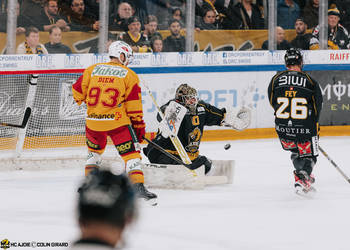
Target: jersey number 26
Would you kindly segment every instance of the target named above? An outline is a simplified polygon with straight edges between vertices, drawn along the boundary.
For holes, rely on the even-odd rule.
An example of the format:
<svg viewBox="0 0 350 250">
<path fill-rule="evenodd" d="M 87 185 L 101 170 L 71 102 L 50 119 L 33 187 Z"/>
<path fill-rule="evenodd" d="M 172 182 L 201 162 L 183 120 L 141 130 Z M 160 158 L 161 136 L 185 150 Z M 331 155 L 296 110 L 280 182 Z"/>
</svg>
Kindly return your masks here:
<svg viewBox="0 0 350 250">
<path fill-rule="evenodd" d="M 277 103 L 280 104 L 280 105 L 276 111 L 276 117 L 280 119 L 290 119 L 288 118 L 297 119 L 306 119 L 307 117 L 308 109 L 307 104 L 307 100 L 304 98 L 294 98 L 290 99 L 286 97 L 278 97 L 277 99 Z M 290 112 L 285 111 L 290 105 Z"/>
</svg>

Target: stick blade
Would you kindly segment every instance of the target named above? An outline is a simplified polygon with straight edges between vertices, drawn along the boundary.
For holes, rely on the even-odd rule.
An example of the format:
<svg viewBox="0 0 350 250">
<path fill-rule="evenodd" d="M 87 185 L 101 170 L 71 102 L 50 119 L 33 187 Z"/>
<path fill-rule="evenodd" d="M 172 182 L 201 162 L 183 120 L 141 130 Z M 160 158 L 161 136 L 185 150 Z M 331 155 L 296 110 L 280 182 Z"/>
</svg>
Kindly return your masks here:
<svg viewBox="0 0 350 250">
<path fill-rule="evenodd" d="M 25 113 L 23 119 L 22 124 L 18 125 L 17 124 L 5 123 L 0 123 L 1 126 L 6 126 L 20 128 L 25 128 L 29 120 L 31 113 L 31 108 L 29 107 L 27 107 L 25 111 Z"/>
</svg>

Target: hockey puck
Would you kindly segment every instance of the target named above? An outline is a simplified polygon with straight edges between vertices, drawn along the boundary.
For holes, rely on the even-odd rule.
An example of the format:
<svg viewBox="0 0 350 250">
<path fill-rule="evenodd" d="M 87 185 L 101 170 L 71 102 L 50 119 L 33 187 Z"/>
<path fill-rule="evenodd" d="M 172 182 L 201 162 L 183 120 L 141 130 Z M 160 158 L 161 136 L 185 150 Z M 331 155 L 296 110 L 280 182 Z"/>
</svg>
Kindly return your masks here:
<svg viewBox="0 0 350 250">
<path fill-rule="evenodd" d="M 225 143 L 224 149 L 227 150 L 232 146 L 228 143 L 226 145 Z"/>
</svg>

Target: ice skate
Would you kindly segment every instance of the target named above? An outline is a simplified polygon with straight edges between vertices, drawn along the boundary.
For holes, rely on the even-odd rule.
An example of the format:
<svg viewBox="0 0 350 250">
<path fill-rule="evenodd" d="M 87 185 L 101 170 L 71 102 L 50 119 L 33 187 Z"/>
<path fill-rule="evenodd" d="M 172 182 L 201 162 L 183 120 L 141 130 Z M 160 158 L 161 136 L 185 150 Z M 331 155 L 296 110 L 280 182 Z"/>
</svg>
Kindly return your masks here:
<svg viewBox="0 0 350 250">
<path fill-rule="evenodd" d="M 153 206 L 156 206 L 157 204 L 157 195 L 147 190 L 143 183 L 135 183 L 134 186 L 136 193 L 138 197 L 144 199 L 148 203 Z"/>
<path fill-rule="evenodd" d="M 295 182 L 294 187 L 295 185 L 296 193 L 299 194 L 309 194 L 315 192 L 316 190 L 312 185 L 315 181 L 315 179 L 313 175 L 308 175 L 308 173 L 306 171 L 302 170 L 300 171 L 294 171 Z"/>
</svg>

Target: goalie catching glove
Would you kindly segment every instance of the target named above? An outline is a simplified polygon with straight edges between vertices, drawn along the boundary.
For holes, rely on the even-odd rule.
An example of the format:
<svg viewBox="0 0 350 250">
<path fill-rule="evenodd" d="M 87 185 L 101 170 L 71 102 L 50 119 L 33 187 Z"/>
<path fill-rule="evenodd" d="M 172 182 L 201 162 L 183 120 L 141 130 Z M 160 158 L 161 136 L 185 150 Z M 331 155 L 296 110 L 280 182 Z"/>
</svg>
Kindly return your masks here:
<svg viewBox="0 0 350 250">
<path fill-rule="evenodd" d="M 221 124 L 223 126 L 230 127 L 236 130 L 241 131 L 245 129 L 250 125 L 251 119 L 251 111 L 250 109 L 245 107 L 241 107 L 240 109 L 230 109 L 226 111 L 225 116 Z"/>
</svg>

